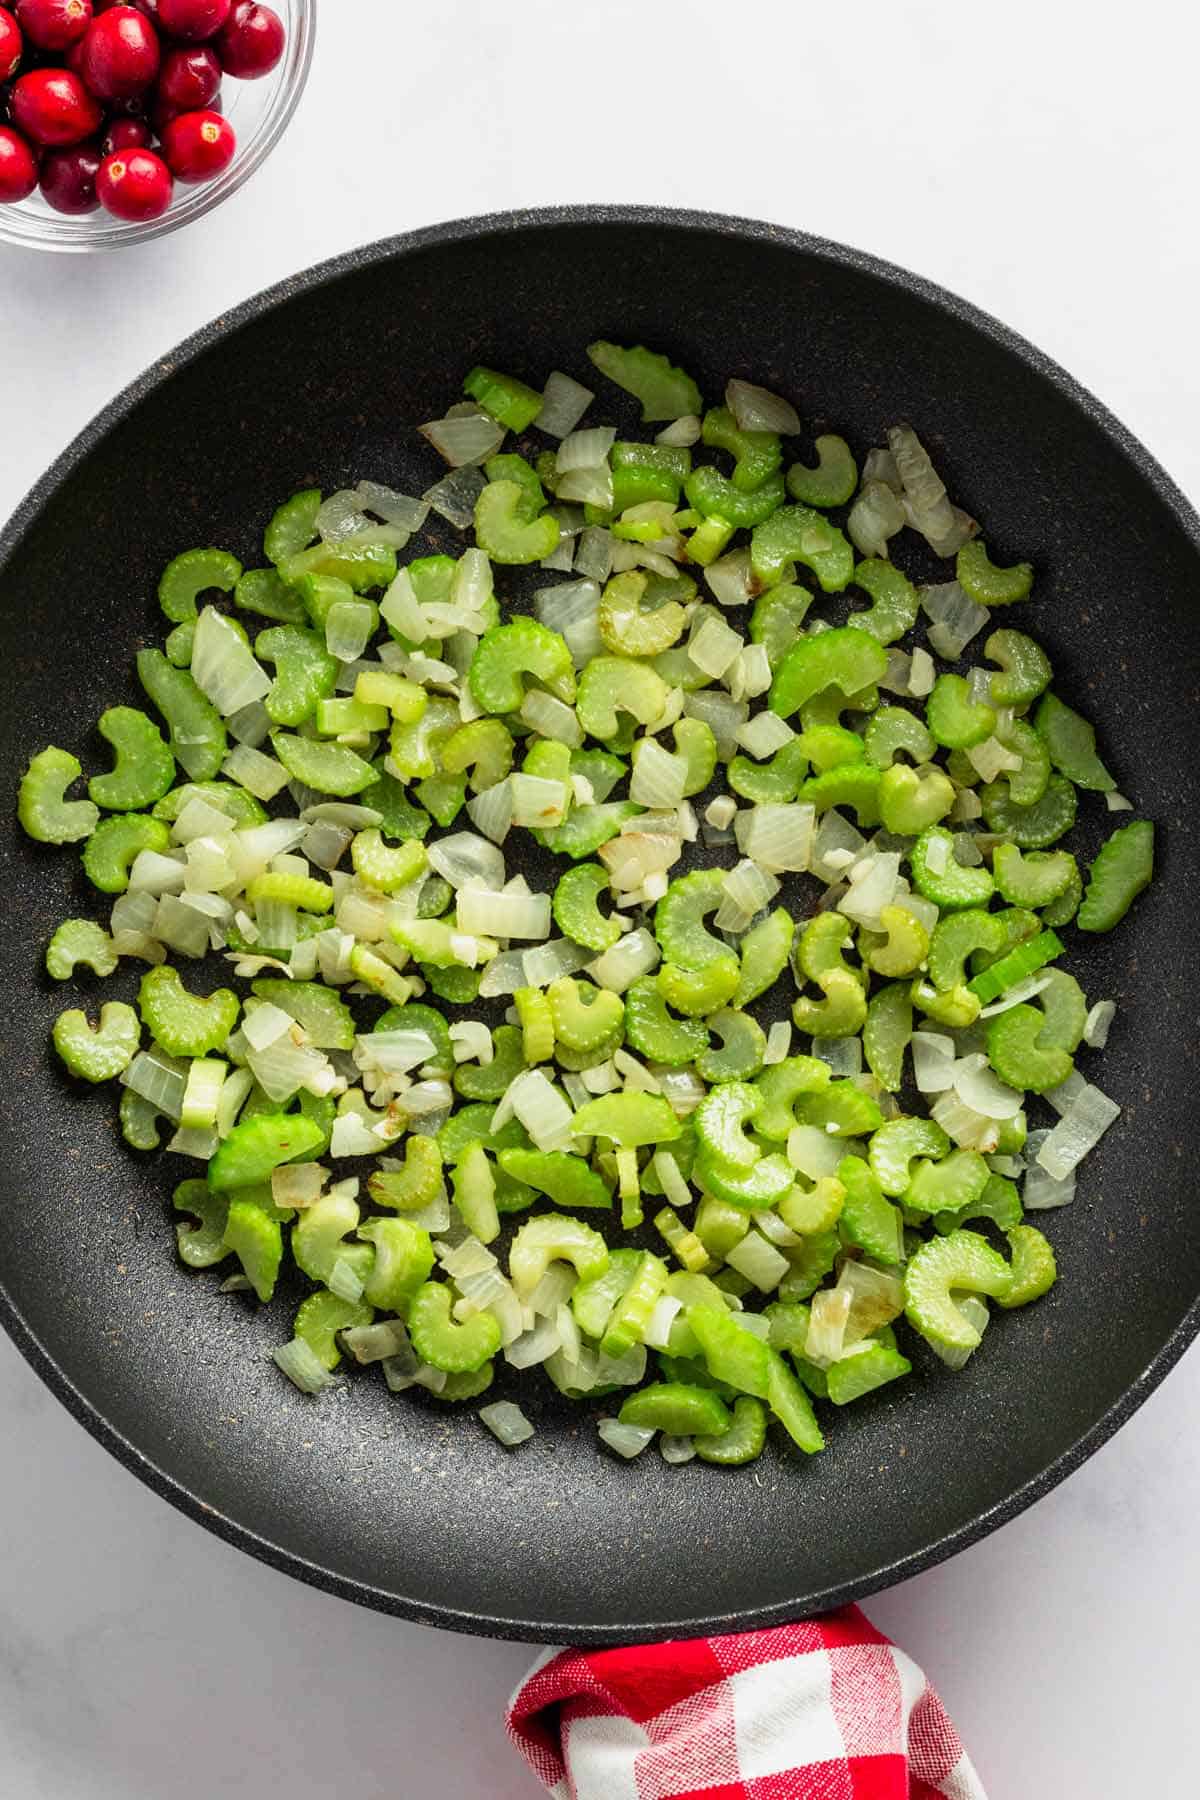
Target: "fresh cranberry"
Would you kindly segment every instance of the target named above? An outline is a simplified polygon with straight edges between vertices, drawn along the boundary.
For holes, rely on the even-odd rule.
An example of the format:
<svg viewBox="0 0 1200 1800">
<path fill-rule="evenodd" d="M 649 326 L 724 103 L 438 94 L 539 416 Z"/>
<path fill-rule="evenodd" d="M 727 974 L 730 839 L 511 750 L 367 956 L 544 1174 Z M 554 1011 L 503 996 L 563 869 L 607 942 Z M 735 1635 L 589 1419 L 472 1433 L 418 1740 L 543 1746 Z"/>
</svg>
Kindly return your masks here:
<svg viewBox="0 0 1200 1800">
<path fill-rule="evenodd" d="M 224 26 L 231 10 L 232 0 L 157 0 L 159 27 L 174 38 L 188 42 L 199 42 L 213 37 Z"/>
<path fill-rule="evenodd" d="M 122 5 L 111 8 L 92 21 L 83 40 L 82 74 L 91 92 L 104 101 L 118 101 L 141 94 L 157 77 L 160 60 L 159 40 L 153 24 L 133 6 Z"/>
<path fill-rule="evenodd" d="M 38 167 L 34 154 L 24 139 L 10 127 L 0 125 L 0 203 L 13 203 L 25 199 L 37 187 Z"/>
<path fill-rule="evenodd" d="M 22 32 L 13 13 L 0 5 L 0 83 L 5 81 L 16 72 L 21 60 L 23 45 Z"/>
<path fill-rule="evenodd" d="M 285 41 L 284 25 L 278 15 L 268 6 L 249 0 L 236 0 L 228 18 L 215 43 L 224 71 L 237 78 L 252 79 L 263 77 L 274 69 L 282 57 Z"/>
<path fill-rule="evenodd" d="M 106 157 L 101 163 L 97 179 L 97 192 L 103 206 L 117 218 L 135 221 L 153 220 L 166 211 L 173 194 L 173 179 L 165 162 L 154 151 L 136 149 Z"/>
<path fill-rule="evenodd" d="M 163 57 L 155 99 L 155 112 L 165 120 L 176 115 L 206 108 L 215 97 L 220 87 L 222 72 L 215 52 L 207 46 L 170 48 Z"/>
<path fill-rule="evenodd" d="M 105 157 L 125 151 L 150 147 L 155 139 L 150 127 L 144 120 L 129 118 L 115 118 L 110 121 L 101 143 L 101 156 Z"/>
<path fill-rule="evenodd" d="M 100 109 L 77 75 L 64 69 L 37 69 L 20 76 L 14 84 L 11 99 L 12 123 L 33 143 L 40 146 L 64 146 L 76 143 L 96 133 L 103 121 Z"/>
<path fill-rule="evenodd" d="M 17 10 L 23 32 L 31 43 L 43 49 L 58 50 L 64 49 L 83 35 L 92 19 L 92 0 L 18 0 Z"/>
<path fill-rule="evenodd" d="M 86 214 L 97 209 L 96 179 L 101 161 L 100 153 L 93 145 L 87 144 L 48 152 L 42 160 L 40 171 L 40 189 L 48 204 L 56 211 L 70 215 Z"/>
<path fill-rule="evenodd" d="M 162 138 L 162 153 L 172 172 L 181 182 L 196 183 L 211 180 L 226 168 L 235 154 L 237 142 L 233 126 L 215 111 L 209 110 L 184 114 L 173 120 L 165 127 Z"/>
</svg>

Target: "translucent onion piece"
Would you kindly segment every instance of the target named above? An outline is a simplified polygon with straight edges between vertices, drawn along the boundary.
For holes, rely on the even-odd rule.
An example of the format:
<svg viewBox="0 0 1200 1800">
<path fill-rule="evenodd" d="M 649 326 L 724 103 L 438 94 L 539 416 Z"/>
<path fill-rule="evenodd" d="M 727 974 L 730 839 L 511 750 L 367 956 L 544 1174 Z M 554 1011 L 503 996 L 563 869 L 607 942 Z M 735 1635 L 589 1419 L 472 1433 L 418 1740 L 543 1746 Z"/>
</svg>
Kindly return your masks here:
<svg viewBox="0 0 1200 1800">
<path fill-rule="evenodd" d="M 500 1443 L 509 1448 L 517 1446 L 534 1436 L 534 1428 L 518 1405 L 509 1401 L 500 1401 L 480 1409 L 479 1417 Z"/>
<path fill-rule="evenodd" d="M 1133 803 L 1125 796 L 1117 790 L 1107 790 L 1104 795 L 1107 808 L 1111 812 L 1133 810 Z"/>
<path fill-rule="evenodd" d="M 775 432 L 784 435 L 796 435 L 801 429 L 801 420 L 795 409 L 788 401 L 764 388 L 736 379 L 731 379 L 726 385 L 725 396 L 726 404 L 734 415 L 739 430 Z"/>
<path fill-rule="evenodd" d="M 556 468 L 559 474 L 580 470 L 595 470 L 605 465 L 616 437 L 615 427 L 601 426 L 574 431 L 562 440 L 556 454 Z"/>
<path fill-rule="evenodd" d="M 1095 1087 L 1086 1083 L 1037 1153 L 1037 1162 L 1048 1174 L 1059 1180 L 1064 1179 L 1095 1146 L 1106 1130 L 1120 1115 L 1120 1107 Z"/>
<path fill-rule="evenodd" d="M 1017 983 L 996 1001 L 981 1010 L 978 1018 L 985 1019 L 1007 1010 L 1032 998 L 1050 984 L 1053 977 L 1042 972 L 1030 976 Z"/>
<path fill-rule="evenodd" d="M 506 877 L 504 856 L 496 846 L 483 837 L 463 831 L 432 841 L 427 848 L 430 866 L 456 890 L 472 880 L 478 880 L 488 887 L 498 890 L 503 887 Z"/>
<path fill-rule="evenodd" d="M 389 487 L 369 480 L 363 480 L 358 483 L 356 492 L 360 506 L 384 521 L 409 533 L 416 532 L 424 524 L 430 508 L 427 501 L 404 495 Z"/>
<path fill-rule="evenodd" d="M 612 569 L 614 541 L 610 532 L 605 527 L 588 527 L 581 533 L 575 559 L 575 570 L 581 576 L 598 581 L 606 581 Z"/>
<path fill-rule="evenodd" d="M 617 1419 L 605 1418 L 598 1423 L 598 1435 L 609 1448 L 627 1460 L 633 1459 L 641 1453 L 653 1439 L 655 1432 L 650 1429 L 621 1424 Z"/>
<path fill-rule="evenodd" d="M 425 423 L 417 429 L 439 453 L 451 468 L 481 464 L 501 448 L 506 429 L 484 411 L 472 408 L 470 412 Z M 437 509 L 436 502 L 427 494 L 432 505 Z"/>
<path fill-rule="evenodd" d="M 530 689 L 525 693 L 520 710 L 521 720 L 540 735 L 575 748 L 582 747 L 584 740 L 583 730 L 573 709 L 542 689 Z"/>
<path fill-rule="evenodd" d="M 846 529 L 856 549 L 864 556 L 888 558 L 888 540 L 902 529 L 906 522 L 904 509 L 897 495 L 886 485 L 877 481 L 864 481 L 848 515 Z"/>
<path fill-rule="evenodd" d="M 718 618 L 711 616 L 705 618 L 687 646 L 687 657 L 704 673 L 716 679 L 721 677 L 732 665 L 744 646 L 744 638 Z"/>
<path fill-rule="evenodd" d="M 998 1127 L 994 1121 L 966 1104 L 952 1090 L 942 1094 L 930 1109 L 930 1115 L 960 1148 L 976 1150 L 984 1154 L 994 1151 L 998 1140 Z"/>
<path fill-rule="evenodd" d="M 932 658 L 923 648 L 917 647 L 912 651 L 909 682 L 909 692 L 912 697 L 923 697 L 931 693 L 936 677 L 936 669 Z"/>
<path fill-rule="evenodd" d="M 770 1066 L 786 1059 L 791 1050 L 792 1026 L 786 1019 L 773 1022 L 768 1031 L 763 1056 L 764 1065 Z"/>
<path fill-rule="evenodd" d="M 571 1145 L 570 1125 L 573 1115 L 569 1104 L 539 1069 L 522 1071 L 511 1085 L 509 1092 L 513 1111 L 540 1150 L 570 1149 Z"/>
<path fill-rule="evenodd" d="M 682 1307 L 682 1302 L 673 1296 L 663 1295 L 656 1303 L 645 1331 L 645 1343 L 651 1347 L 662 1350 L 667 1348 L 671 1328 Z"/>
<path fill-rule="evenodd" d="M 864 867 L 861 861 L 850 871 L 850 887 L 837 904 L 837 909 L 848 917 L 870 929 L 878 928 L 882 909 L 890 904 L 895 896 L 899 878 L 900 855 L 894 852 L 878 854 L 869 859 L 869 865 L 860 876 L 857 872 Z"/>
<path fill-rule="evenodd" d="M 1092 1006 L 1087 1015 L 1082 1040 L 1092 1048 L 1102 1048 L 1106 1045 L 1111 1025 L 1117 1010 L 1114 1002 L 1110 1000 L 1103 1000 Z"/>
<path fill-rule="evenodd" d="M 1073 1169 L 1059 1180 L 1035 1162 L 1026 1169 L 1022 1186 L 1022 1202 L 1026 1211 L 1048 1210 L 1071 1204 L 1075 1197 L 1076 1177 Z"/>
<path fill-rule="evenodd" d="M 853 1037 L 814 1039 L 814 1054 L 827 1063 L 836 1078 L 848 1078 L 862 1074 L 863 1069 L 862 1042 L 858 1036 Z"/>
<path fill-rule="evenodd" d="M 790 726 L 776 714 L 768 710 L 763 710 L 750 719 L 738 732 L 738 740 L 741 746 L 757 759 L 769 757 L 793 739 L 795 734 Z M 725 817 L 724 823 L 733 815 L 730 811 Z M 721 796 L 727 801 L 730 796 Z"/>
<path fill-rule="evenodd" d="M 756 589 L 751 567 L 749 547 L 743 547 L 714 560 L 704 571 L 706 582 L 715 599 L 723 606 L 732 607 L 743 606 L 751 599 Z"/>
<path fill-rule="evenodd" d="M 968 597 L 957 582 L 921 587 L 919 591 L 921 607 L 933 622 L 929 635 L 930 642 L 940 655 L 951 661 L 957 660 L 969 642 L 988 624 L 990 617 L 988 609 L 978 605 Z"/>
<path fill-rule="evenodd" d="M 562 1347 L 559 1333 L 555 1324 L 549 1320 L 542 1320 L 530 1330 L 524 1333 L 507 1346 L 504 1352 L 505 1360 L 512 1366 L 519 1369 L 528 1368 L 544 1362 Z"/>
<path fill-rule="evenodd" d="M 918 1030 L 912 1035 L 911 1046 L 915 1084 L 921 1093 L 940 1093 L 950 1091 L 954 1086 L 956 1049 L 953 1039 L 940 1033 Z"/>
<path fill-rule="evenodd" d="M 572 974 L 587 966 L 591 952 L 568 939 L 558 938 L 532 946 L 523 953 L 527 984 L 542 987 L 563 975 Z"/>
<path fill-rule="evenodd" d="M 297 1337 L 272 1352 L 273 1359 L 278 1367 L 299 1390 L 310 1395 L 316 1395 L 337 1383 L 307 1342 Z"/>
<path fill-rule="evenodd" d="M 850 1295 L 850 1309 L 843 1340 L 847 1347 L 875 1333 L 883 1325 L 898 1317 L 905 1308 L 903 1280 L 893 1274 L 849 1259 L 843 1264 L 836 1287 Z"/>
<path fill-rule="evenodd" d="M 802 871 L 809 868 L 814 838 L 815 810 L 811 804 L 795 802 L 782 804 L 764 804 L 738 812 L 735 827 L 739 848 L 745 856 L 772 872 Z"/>
<path fill-rule="evenodd" d="M 738 733 L 749 717 L 749 708 L 745 701 L 737 701 L 720 690 L 701 690 L 686 694 L 683 709 L 688 716 L 697 718 L 708 724 L 716 739 L 719 756 L 726 761 L 736 753 Z"/>
<path fill-rule="evenodd" d="M 824 812 L 813 838 L 811 856 L 811 869 L 813 874 L 826 881 L 833 881 L 841 872 L 841 867 L 828 860 L 830 851 L 848 850 L 855 860 L 866 847 L 866 839 L 835 807 Z"/>
<path fill-rule="evenodd" d="M 954 1067 L 954 1089 L 964 1104 L 988 1118 L 1001 1120 L 1014 1117 L 1021 1108 L 1024 1098 L 1023 1092 L 1016 1090 L 1001 1082 L 987 1064 L 986 1057 L 980 1053 L 960 1059 Z"/>
<path fill-rule="evenodd" d="M 985 1301 L 976 1295 L 958 1295 L 954 1303 L 967 1321 L 981 1337 L 990 1323 L 990 1312 Z M 965 1366 L 976 1350 L 957 1347 L 941 1348 L 933 1344 L 936 1353 L 948 1369 L 958 1370 Z"/>
<path fill-rule="evenodd" d="M 771 1293 L 791 1268 L 787 1258 L 755 1229 L 751 1230 L 726 1253 L 726 1261 L 763 1293 Z"/>
<path fill-rule="evenodd" d="M 812 1297 L 808 1330 L 805 1342 L 804 1354 L 820 1366 L 826 1366 L 839 1358 L 843 1350 L 852 1301 L 850 1290 L 840 1287 L 820 1289 Z"/>
<path fill-rule="evenodd" d="M 839 1163 L 848 1152 L 846 1141 L 832 1136 L 817 1126 L 800 1125 L 792 1128 L 787 1140 L 787 1157 L 790 1164 L 808 1178 L 815 1181 L 823 1176 L 835 1175 Z"/>
<path fill-rule="evenodd" d="M 611 471 L 605 463 L 599 466 L 576 467 L 558 476 L 557 494 L 560 498 L 597 506 L 606 510 L 611 508 L 613 501 L 613 481 Z"/>
<path fill-rule="evenodd" d="M 512 793 L 509 779 L 500 782 L 472 797 L 467 804 L 468 814 L 481 833 L 498 845 L 505 841 L 511 828 L 513 808 Z"/>
<path fill-rule="evenodd" d="M 549 375 L 544 387 L 542 408 L 535 421 L 537 429 L 550 437 L 565 438 L 573 432 L 595 397 L 594 392 L 558 370 Z"/>
<path fill-rule="evenodd" d="M 638 978 L 653 971 L 661 961 L 661 952 L 651 932 L 643 927 L 626 934 L 600 956 L 586 965 L 593 980 L 600 986 L 622 994 Z"/>
<path fill-rule="evenodd" d="M 685 759 L 667 751 L 654 738 L 649 738 L 642 744 L 634 769 L 629 790 L 630 800 L 649 808 L 674 809 L 683 799 L 688 779 L 688 766 Z"/>
<path fill-rule="evenodd" d="M 196 622 L 190 671 L 196 683 L 223 718 L 264 698 L 272 686 L 272 681 L 228 619 L 210 605 L 201 609 Z"/>
</svg>

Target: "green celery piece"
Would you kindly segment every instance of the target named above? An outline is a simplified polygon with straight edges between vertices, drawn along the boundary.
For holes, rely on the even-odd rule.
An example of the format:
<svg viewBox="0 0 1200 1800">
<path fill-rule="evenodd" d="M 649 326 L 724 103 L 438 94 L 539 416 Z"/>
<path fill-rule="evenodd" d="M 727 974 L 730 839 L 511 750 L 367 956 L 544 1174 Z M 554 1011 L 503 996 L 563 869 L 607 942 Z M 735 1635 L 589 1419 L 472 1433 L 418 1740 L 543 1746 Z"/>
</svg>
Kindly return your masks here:
<svg viewBox="0 0 1200 1800">
<path fill-rule="evenodd" d="M 222 1141 L 208 1166 L 208 1184 L 216 1191 L 226 1191 L 266 1180 L 276 1167 L 301 1158 L 324 1140 L 320 1125 L 301 1114 L 275 1113 L 258 1114 L 236 1125 Z"/>
<path fill-rule="evenodd" d="M 73 755 L 54 746 L 49 746 L 32 758 L 21 780 L 18 804 L 18 818 L 27 835 L 40 842 L 58 844 L 76 841 L 91 836 L 99 821 L 99 809 L 91 800 L 65 801 L 65 790 L 81 775 L 81 765 Z"/>
<path fill-rule="evenodd" d="M 1106 841 L 1090 868 L 1086 890 L 1077 914 L 1079 928 L 1093 933 L 1111 930 L 1124 916 L 1139 893 L 1143 891 L 1153 877 L 1154 827 L 1150 821 L 1135 821 L 1114 831 Z"/>
<path fill-rule="evenodd" d="M 694 381 L 682 370 L 672 365 L 666 357 L 640 346 L 627 348 L 599 339 L 588 346 L 587 355 L 599 372 L 637 398 L 642 405 L 642 423 L 670 421 L 690 415 L 698 415 L 702 409 L 701 395 Z"/>
</svg>

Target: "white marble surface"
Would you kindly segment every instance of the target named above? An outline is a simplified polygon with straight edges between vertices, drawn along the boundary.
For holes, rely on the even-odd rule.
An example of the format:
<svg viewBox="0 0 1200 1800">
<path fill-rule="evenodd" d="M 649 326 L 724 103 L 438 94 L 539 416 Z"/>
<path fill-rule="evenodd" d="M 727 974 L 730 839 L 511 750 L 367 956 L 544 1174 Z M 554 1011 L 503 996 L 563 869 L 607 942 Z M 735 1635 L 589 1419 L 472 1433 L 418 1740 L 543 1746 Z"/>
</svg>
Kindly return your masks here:
<svg viewBox="0 0 1200 1800">
<path fill-rule="evenodd" d="M 590 11 L 533 0 L 516 9 L 450 0 L 431 10 L 343 0 L 326 5 L 312 86 L 284 147 L 245 192 L 190 232 L 135 253 L 75 261 L 0 252 L 0 515 L 116 389 L 196 325 L 293 269 L 380 234 L 455 215 L 577 199 L 704 205 L 814 229 L 914 266 L 1003 317 L 1069 366 L 1143 438 L 1193 496 L 1200 495 L 1194 346 L 1200 279 L 1194 222 L 1194 22 L 1164 0 L 1125 10 L 1011 2 L 1003 8 L 860 0 L 853 8 L 615 1 Z M 459 1639 L 371 1615 L 307 1590 L 235 1553 L 154 1498 L 71 1422 L 5 1342 L 0 1350 L 0 1792 L 14 1800 L 257 1800 L 265 1792 L 321 1800 L 332 1792 L 524 1800 L 536 1791 L 502 1741 L 501 1704 L 529 1658 L 522 1647 Z M 1195 1778 L 1174 1756 L 1194 1704 L 1200 1360 L 1194 1351 L 1121 1435 L 1047 1501 L 952 1563 L 877 1599 L 869 1610 L 938 1680 L 995 1799 L 1193 1794 Z"/>
</svg>

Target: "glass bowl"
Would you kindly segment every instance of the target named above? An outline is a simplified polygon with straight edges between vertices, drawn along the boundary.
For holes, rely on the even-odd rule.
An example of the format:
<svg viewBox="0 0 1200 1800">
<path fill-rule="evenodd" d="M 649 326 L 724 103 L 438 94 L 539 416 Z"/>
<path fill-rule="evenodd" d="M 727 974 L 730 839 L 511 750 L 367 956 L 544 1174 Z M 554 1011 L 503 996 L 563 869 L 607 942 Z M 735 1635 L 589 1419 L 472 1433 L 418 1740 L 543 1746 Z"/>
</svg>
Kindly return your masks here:
<svg viewBox="0 0 1200 1800">
<path fill-rule="evenodd" d="M 78 253 L 115 249 L 168 234 L 211 211 L 241 187 L 265 161 L 289 124 L 308 78 L 314 46 L 317 0 L 270 0 L 286 28 L 286 45 L 280 62 L 270 74 L 257 80 L 226 79 L 221 90 L 224 110 L 237 132 L 237 151 L 227 168 L 213 181 L 189 187 L 177 183 L 173 202 L 164 216 L 145 222 L 122 221 L 102 210 L 76 217 L 55 212 L 37 192 L 18 204 L 0 205 L 0 242 L 49 252 Z"/>
</svg>

